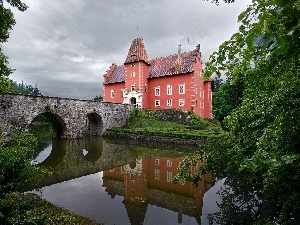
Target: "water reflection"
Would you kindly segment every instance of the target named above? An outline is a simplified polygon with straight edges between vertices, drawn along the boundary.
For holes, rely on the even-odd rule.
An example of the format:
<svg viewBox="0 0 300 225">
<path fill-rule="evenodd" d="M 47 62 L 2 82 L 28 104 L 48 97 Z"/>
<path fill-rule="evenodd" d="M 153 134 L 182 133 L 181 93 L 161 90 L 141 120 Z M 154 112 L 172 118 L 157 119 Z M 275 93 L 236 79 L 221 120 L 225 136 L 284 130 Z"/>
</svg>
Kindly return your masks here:
<svg viewBox="0 0 300 225">
<path fill-rule="evenodd" d="M 206 215 L 202 216 L 203 196 L 210 188 L 212 184 L 212 176 L 208 174 L 202 177 L 200 184 L 196 187 L 189 182 L 175 184 L 171 181 L 177 173 L 177 166 L 188 153 L 185 149 L 167 150 L 165 148 L 131 145 L 103 139 L 98 137 L 90 137 L 85 139 L 71 140 L 53 140 L 50 152 L 48 147 L 40 153 L 50 155 L 38 164 L 51 168 L 52 174 L 51 176 L 41 180 L 42 192 L 42 197 L 57 205 L 74 211 L 82 215 L 107 224 L 200 224 L 206 221 Z"/>
<path fill-rule="evenodd" d="M 171 157 L 161 157 L 158 155 L 138 158 L 134 164 L 130 163 L 122 166 L 107 170 L 103 172 L 103 185 L 106 189 L 107 192 L 113 199 L 117 194 L 124 197 L 123 205 L 124 204 L 131 223 L 132 224 L 143 224 L 148 205 L 154 205 L 158 207 L 170 210 L 178 213 L 178 218 L 177 222 L 181 224 L 183 215 L 194 217 L 199 224 L 201 223 L 200 219 L 202 210 L 204 193 L 211 187 L 212 177 L 209 173 L 202 177 L 200 184 L 196 187 L 190 182 L 186 182 L 178 184 L 173 184 L 173 176 L 177 174 L 177 168 L 179 164 L 183 159 L 182 157 L 173 158 Z"/>
</svg>

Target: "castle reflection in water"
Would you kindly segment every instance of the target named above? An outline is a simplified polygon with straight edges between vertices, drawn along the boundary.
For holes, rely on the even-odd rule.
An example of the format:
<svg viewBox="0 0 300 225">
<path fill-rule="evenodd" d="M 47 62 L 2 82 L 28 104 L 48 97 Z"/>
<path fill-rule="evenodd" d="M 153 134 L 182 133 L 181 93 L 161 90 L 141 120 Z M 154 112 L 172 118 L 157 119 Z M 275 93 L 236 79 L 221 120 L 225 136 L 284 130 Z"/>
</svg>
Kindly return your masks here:
<svg viewBox="0 0 300 225">
<path fill-rule="evenodd" d="M 195 218 L 200 225 L 201 221 L 201 217 L 203 204 L 203 197 L 205 192 L 211 187 L 212 175 L 208 174 L 202 176 L 199 184 L 196 188 L 191 182 L 183 182 L 175 184 L 173 181 L 173 177 L 177 174 L 178 170 L 177 170 L 179 163 L 185 158 L 174 158 L 149 156 L 147 157 L 139 157 L 135 162 L 121 166 L 108 170 L 103 171 L 103 186 L 108 194 L 113 198 L 117 195 L 125 197 L 123 203 L 125 206 L 131 224 L 143 224 L 147 210 L 149 204 L 174 211 L 174 212 L 178 212 L 178 223 L 182 223 L 182 214 L 184 214 Z M 204 162 L 199 162 L 200 167 Z"/>
</svg>

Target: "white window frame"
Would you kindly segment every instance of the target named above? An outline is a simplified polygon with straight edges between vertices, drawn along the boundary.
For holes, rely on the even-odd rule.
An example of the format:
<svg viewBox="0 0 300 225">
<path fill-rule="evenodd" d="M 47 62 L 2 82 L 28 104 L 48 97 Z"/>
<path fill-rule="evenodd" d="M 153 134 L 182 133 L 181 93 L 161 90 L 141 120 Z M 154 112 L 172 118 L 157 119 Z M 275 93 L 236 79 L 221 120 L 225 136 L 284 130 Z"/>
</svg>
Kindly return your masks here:
<svg viewBox="0 0 300 225">
<path fill-rule="evenodd" d="M 115 90 L 111 90 L 111 98 L 114 98 L 115 96 Z"/>
<path fill-rule="evenodd" d="M 172 95 L 172 85 L 167 85 L 167 95 Z"/>
<path fill-rule="evenodd" d="M 135 77 L 135 72 L 132 72 L 131 75 L 131 77 Z"/>
<path fill-rule="evenodd" d="M 155 96 L 160 96 L 160 87 L 155 87 Z"/>
<path fill-rule="evenodd" d="M 167 160 L 167 167 L 172 167 L 172 160 Z"/>
<path fill-rule="evenodd" d="M 179 94 L 185 94 L 185 84 L 179 84 Z"/>
<path fill-rule="evenodd" d="M 183 99 L 179 99 L 179 106 L 184 106 L 185 104 L 185 100 Z"/>
<path fill-rule="evenodd" d="M 167 99 L 167 106 L 172 106 L 172 99 Z"/>
<path fill-rule="evenodd" d="M 173 180 L 172 172 L 167 171 L 167 182 L 172 182 Z"/>
<path fill-rule="evenodd" d="M 160 170 L 156 169 L 154 170 L 155 180 L 160 180 Z"/>
<path fill-rule="evenodd" d="M 159 159 L 155 159 L 155 165 L 159 165 Z"/>
<path fill-rule="evenodd" d="M 159 107 L 160 105 L 160 100 L 155 100 L 155 107 Z"/>
</svg>

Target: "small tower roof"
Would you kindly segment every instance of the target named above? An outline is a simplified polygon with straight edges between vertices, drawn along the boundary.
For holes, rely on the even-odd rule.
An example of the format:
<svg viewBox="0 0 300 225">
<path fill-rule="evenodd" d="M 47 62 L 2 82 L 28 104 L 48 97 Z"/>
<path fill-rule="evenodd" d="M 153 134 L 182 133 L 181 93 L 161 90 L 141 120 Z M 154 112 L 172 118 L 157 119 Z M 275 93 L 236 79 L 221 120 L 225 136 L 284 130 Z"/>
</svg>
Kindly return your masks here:
<svg viewBox="0 0 300 225">
<path fill-rule="evenodd" d="M 148 58 L 144 43 L 143 39 L 141 38 L 137 38 L 133 40 L 128 53 L 127 57 L 125 61 L 125 64 L 139 61 L 146 61 L 144 62 L 148 63 Z"/>
</svg>

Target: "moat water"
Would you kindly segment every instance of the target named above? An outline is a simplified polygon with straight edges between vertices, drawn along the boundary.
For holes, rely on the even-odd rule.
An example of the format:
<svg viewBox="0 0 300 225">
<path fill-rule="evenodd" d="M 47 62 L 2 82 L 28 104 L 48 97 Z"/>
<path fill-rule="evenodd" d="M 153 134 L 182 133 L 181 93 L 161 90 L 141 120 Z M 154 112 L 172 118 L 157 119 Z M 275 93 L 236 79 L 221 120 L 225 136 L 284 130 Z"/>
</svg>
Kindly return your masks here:
<svg viewBox="0 0 300 225">
<path fill-rule="evenodd" d="M 174 183 L 173 178 L 177 173 L 177 168 L 180 162 L 189 154 L 194 154 L 195 149 L 187 147 L 176 147 L 148 144 L 150 143 L 136 144 L 130 143 L 123 140 L 105 140 L 100 137 L 88 137 L 84 139 L 68 140 L 53 140 L 46 135 L 40 143 L 35 152 L 35 160 L 31 163 L 42 165 L 52 170 L 51 176 L 41 182 L 42 189 L 35 192 L 48 201 L 60 207 L 74 211 L 78 214 L 109 225 L 114 224 L 147 224 L 151 225 L 162 224 L 166 225 L 183 224 L 209 224 L 208 215 L 218 211 L 217 202 L 221 201 L 217 192 L 223 184 L 225 180 L 215 180 L 211 174 L 204 175 L 196 188 L 191 182 Z"/>
</svg>

